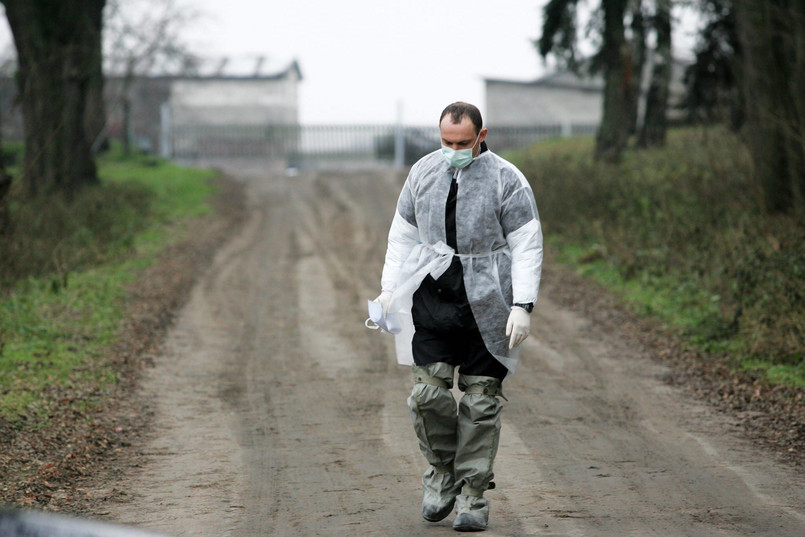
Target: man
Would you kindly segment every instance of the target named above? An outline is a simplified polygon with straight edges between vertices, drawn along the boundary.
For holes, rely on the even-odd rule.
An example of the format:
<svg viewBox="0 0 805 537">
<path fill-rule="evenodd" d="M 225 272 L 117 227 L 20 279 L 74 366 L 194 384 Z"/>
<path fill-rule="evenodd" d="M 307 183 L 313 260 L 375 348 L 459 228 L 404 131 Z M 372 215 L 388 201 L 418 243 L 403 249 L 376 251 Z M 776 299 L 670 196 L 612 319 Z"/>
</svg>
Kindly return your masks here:
<svg viewBox="0 0 805 537">
<path fill-rule="evenodd" d="M 423 476 L 422 516 L 428 521 L 442 521 L 456 505 L 455 530 L 480 531 L 487 528 L 489 508 L 483 492 L 494 486 L 492 466 L 499 442 L 502 380 L 515 371 L 520 343 L 529 335 L 530 314 L 537 299 L 542 260 L 542 234 L 534 195 L 525 177 L 513 165 L 487 149 L 480 110 L 461 101 L 448 106 L 439 119 L 442 148 L 422 158 L 412 168 L 400 194 L 390 231 L 381 282 L 382 294 L 374 301 L 381 304 L 384 314 L 402 326 L 395 341 L 399 363 L 412 364 L 414 387 L 408 402 L 421 451 L 430 465 Z M 464 393 L 458 406 L 451 392 L 457 367 L 459 387 Z"/>
</svg>

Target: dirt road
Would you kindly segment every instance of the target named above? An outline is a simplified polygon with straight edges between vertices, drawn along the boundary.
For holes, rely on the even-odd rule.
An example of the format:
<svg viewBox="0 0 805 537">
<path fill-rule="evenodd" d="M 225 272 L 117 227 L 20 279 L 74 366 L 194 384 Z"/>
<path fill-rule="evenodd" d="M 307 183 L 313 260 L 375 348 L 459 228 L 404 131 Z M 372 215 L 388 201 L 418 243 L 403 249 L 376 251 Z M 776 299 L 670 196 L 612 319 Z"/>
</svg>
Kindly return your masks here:
<svg viewBox="0 0 805 537">
<path fill-rule="evenodd" d="M 110 519 L 169 535 L 237 536 L 452 535 L 452 516 L 438 524 L 428 524 L 419 516 L 420 476 L 425 467 L 414 436 L 405 400 L 410 390 L 409 371 L 394 362 L 391 337 L 364 329 L 365 300 L 376 296 L 386 237 L 400 183 L 389 172 L 323 173 L 289 177 L 239 170 L 249 189 L 248 220 L 239 234 L 222 250 L 186 305 L 141 390 L 155 413 L 155 430 L 144 450 L 147 463 L 114 485 L 128 493 L 107 505 Z M 736 433 L 735 426 L 661 381 L 666 369 L 552 301 L 549 279 L 533 316 L 532 337 L 525 342 L 519 371 L 505 386 L 504 428 L 496 467 L 497 489 L 487 493 L 492 505 L 488 535 L 527 536 L 805 536 L 805 478 L 790 468 L 779 466 Z"/>
</svg>

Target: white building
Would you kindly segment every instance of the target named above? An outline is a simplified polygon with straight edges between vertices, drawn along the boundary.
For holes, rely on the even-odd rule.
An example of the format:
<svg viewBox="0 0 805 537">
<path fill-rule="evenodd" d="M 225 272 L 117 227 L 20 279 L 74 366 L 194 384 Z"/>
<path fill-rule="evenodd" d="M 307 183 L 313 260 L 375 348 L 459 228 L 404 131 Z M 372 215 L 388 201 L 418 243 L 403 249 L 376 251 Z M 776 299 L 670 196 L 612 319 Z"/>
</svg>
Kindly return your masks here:
<svg viewBox="0 0 805 537">
<path fill-rule="evenodd" d="M 224 64 L 214 73 L 169 78 L 167 97 L 161 107 L 160 123 L 161 127 L 160 140 L 161 152 L 166 155 L 181 157 L 214 156 L 224 157 L 245 156 L 275 156 L 294 151 L 298 143 L 299 130 L 299 103 L 298 86 L 302 76 L 298 63 L 293 61 L 282 69 L 268 74 L 260 73 L 260 61 L 252 74 L 226 74 Z"/>
<path fill-rule="evenodd" d="M 298 62 L 294 61 L 281 70 L 270 74 L 233 75 L 217 74 L 172 78 L 169 101 L 173 123 L 177 125 L 257 125 L 276 124 L 297 125 L 299 104 L 297 87 L 302 77 Z"/>
<path fill-rule="evenodd" d="M 597 125 L 601 121 L 604 81 L 600 74 L 592 77 L 581 76 L 569 71 L 559 71 L 531 81 L 517 81 L 494 79 L 485 79 L 486 104 L 486 121 L 489 126 L 498 127 L 519 127 L 524 126 L 557 125 L 587 127 Z M 684 94 L 684 71 L 688 64 L 675 60 L 673 65 L 670 92 L 669 118 L 678 118 L 681 114 L 677 107 Z M 643 79 L 643 95 L 647 91 L 649 66 Z"/>
<path fill-rule="evenodd" d="M 554 73 L 530 82 L 493 79 L 485 79 L 486 105 L 486 124 L 493 127 L 507 127 L 564 124 L 598 124 L 601 116 L 603 83 L 600 77 L 584 78 L 566 71 Z"/>
<path fill-rule="evenodd" d="M 223 151 L 225 156 L 231 153 L 232 147 L 247 154 L 262 151 L 252 140 L 239 144 L 221 140 L 222 129 L 226 127 L 226 132 L 260 130 L 262 139 L 265 125 L 279 123 L 298 128 L 299 107 L 298 86 L 302 78 L 301 70 L 295 60 L 267 71 L 262 60 L 258 58 L 245 63 L 220 59 L 215 62 L 203 62 L 182 74 L 137 76 L 127 85 L 123 75 L 106 75 L 105 94 L 107 116 L 107 131 L 113 139 L 129 138 L 140 150 L 160 153 L 166 156 L 174 156 L 178 152 L 187 151 L 196 156 L 213 147 L 229 145 Z"/>
</svg>

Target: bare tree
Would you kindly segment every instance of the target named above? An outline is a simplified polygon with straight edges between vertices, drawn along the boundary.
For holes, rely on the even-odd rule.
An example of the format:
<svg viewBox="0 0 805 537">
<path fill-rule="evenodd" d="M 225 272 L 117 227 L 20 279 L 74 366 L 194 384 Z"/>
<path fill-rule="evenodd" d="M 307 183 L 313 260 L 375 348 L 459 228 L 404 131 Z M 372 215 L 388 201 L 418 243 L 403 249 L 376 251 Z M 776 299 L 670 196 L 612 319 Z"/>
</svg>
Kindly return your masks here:
<svg viewBox="0 0 805 537">
<path fill-rule="evenodd" d="M 805 69 L 805 3 L 800 0 L 735 0 L 734 4 L 737 32 L 743 51 L 742 79 L 746 106 L 746 123 L 744 131 L 754 161 L 756 178 L 764 193 L 767 210 L 772 213 L 784 213 L 805 210 Z"/>
<path fill-rule="evenodd" d="M 8 204 L 13 180 L 12 176 L 8 174 L 5 153 L 3 150 L 3 126 L 5 118 L 0 112 L 0 238 L 8 232 L 10 222 L 8 210 Z M 12 63 L 10 58 L 14 56 L 13 50 L 13 46 L 9 43 L 7 52 L 0 52 L 0 76 L 10 77 L 13 73 L 9 72 L 8 66 Z"/>
<path fill-rule="evenodd" d="M 638 42 L 642 37 L 642 32 L 636 32 L 638 41 L 627 39 L 627 15 L 640 18 L 641 2 L 637 0 L 602 0 L 598 11 L 593 18 L 594 27 L 598 29 L 601 48 L 584 69 L 584 62 L 578 58 L 577 47 L 578 20 L 577 13 L 578 0 L 549 0 L 544 9 L 544 18 L 541 36 L 536 44 L 540 54 L 546 58 L 550 53 L 563 65 L 576 72 L 586 71 L 587 73 L 602 72 L 604 80 L 604 89 L 602 117 L 596 139 L 595 158 L 616 163 L 627 144 L 629 135 L 634 131 L 636 102 L 639 91 L 639 74 L 642 70 L 642 43 Z"/>
<path fill-rule="evenodd" d="M 138 76 L 180 74 L 192 69 L 199 63 L 182 36 L 187 27 L 198 19 L 199 13 L 173 0 L 108 0 L 105 21 L 105 68 L 108 77 L 114 77 L 120 81 L 116 93 L 109 104 L 120 112 L 123 118 L 123 148 L 128 154 L 132 141 L 132 90 Z"/>
<path fill-rule="evenodd" d="M 741 80 L 742 48 L 737 35 L 733 0 L 693 0 L 704 22 L 695 49 L 695 60 L 685 71 L 686 95 L 684 104 L 692 121 L 718 122 L 728 120 L 731 130 L 738 131 L 745 122 L 745 105 Z"/>
<path fill-rule="evenodd" d="M 0 139 L 0 238 L 6 233 L 9 224 L 8 201 L 12 183 L 12 177 L 7 173 L 5 160 L 2 151 L 2 144 Z"/>
<path fill-rule="evenodd" d="M 632 4 L 629 9 L 632 14 L 632 19 L 629 27 L 633 52 L 633 63 L 639 71 L 636 74 L 637 79 L 634 85 L 634 89 L 630 104 L 630 134 L 636 133 L 640 123 L 640 82 L 648 54 L 647 40 L 649 29 L 649 24 L 644 7 L 645 2 L 642 0 L 631 0 Z"/>
<path fill-rule="evenodd" d="M 671 0 L 655 0 L 655 12 L 651 18 L 651 25 L 656 37 L 656 45 L 652 55 L 653 60 L 648 92 L 646 98 L 645 114 L 642 126 L 640 130 L 638 144 L 642 147 L 664 145 L 666 140 L 668 100 L 673 65 L 672 50 Z"/>
<path fill-rule="evenodd" d="M 602 7 L 604 24 L 602 49 L 599 54 L 604 76 L 604 95 L 602 120 L 596 138 L 595 157 L 608 162 L 617 162 L 626 146 L 631 128 L 630 123 L 630 104 L 634 96 L 636 84 L 635 68 L 630 48 L 625 37 L 624 21 L 628 0 L 602 0 Z"/>
<path fill-rule="evenodd" d="M 25 131 L 25 154 L 22 167 L 22 177 L 29 195 L 57 192 L 69 195 L 77 188 L 99 182 L 85 127 L 88 88 L 96 84 L 102 84 L 101 59 L 101 38 L 102 16 L 105 0 L 72 0 L 68 2 L 53 2 L 49 0 L 3 0 L 18 56 L 18 84 Z"/>
</svg>

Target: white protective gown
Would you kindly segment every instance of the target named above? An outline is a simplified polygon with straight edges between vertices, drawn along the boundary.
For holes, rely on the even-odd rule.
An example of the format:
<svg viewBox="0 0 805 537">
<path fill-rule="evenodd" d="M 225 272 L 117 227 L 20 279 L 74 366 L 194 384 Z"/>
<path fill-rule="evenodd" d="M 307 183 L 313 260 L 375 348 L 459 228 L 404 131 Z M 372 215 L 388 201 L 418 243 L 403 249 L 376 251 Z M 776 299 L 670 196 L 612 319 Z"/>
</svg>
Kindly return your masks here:
<svg viewBox="0 0 805 537">
<path fill-rule="evenodd" d="M 453 174 L 457 174 L 458 192 L 456 207 L 456 239 L 468 299 L 478 327 L 487 348 L 512 374 L 518 362 L 519 347 L 509 350 L 505 330 L 512 303 L 537 302 L 543 254 L 542 233 L 536 204 L 531 188 L 523 174 L 512 164 L 490 151 L 483 152 L 466 168 L 459 170 L 448 165 L 441 152 L 437 150 L 418 161 L 412 168 L 400 194 L 390 232 L 381 283 L 384 291 L 393 292 L 388 314 L 396 316 L 403 328 L 395 337 L 398 363 L 413 365 L 412 344 L 414 329 L 411 311 L 413 295 L 428 272 L 436 279 L 449 267 L 454 251 L 446 244 L 445 207 Z"/>
</svg>

